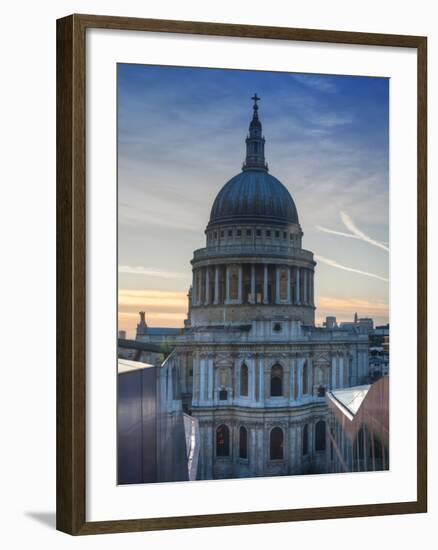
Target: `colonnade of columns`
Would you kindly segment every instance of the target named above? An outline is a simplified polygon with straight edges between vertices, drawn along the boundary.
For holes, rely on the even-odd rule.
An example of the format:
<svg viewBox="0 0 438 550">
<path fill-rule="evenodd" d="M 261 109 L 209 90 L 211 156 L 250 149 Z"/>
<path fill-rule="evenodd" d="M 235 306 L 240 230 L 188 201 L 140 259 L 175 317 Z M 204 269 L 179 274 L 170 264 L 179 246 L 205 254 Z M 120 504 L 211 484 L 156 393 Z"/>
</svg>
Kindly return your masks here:
<svg viewBox="0 0 438 550">
<path fill-rule="evenodd" d="M 198 267 L 193 270 L 192 301 L 192 306 L 204 306 L 226 304 L 285 304 L 314 306 L 314 273 L 313 269 L 295 266 L 271 264 L 230 264 Z"/>
<path fill-rule="evenodd" d="M 292 403 L 311 396 L 313 392 L 313 371 L 311 358 L 304 356 L 298 356 L 287 362 L 277 362 L 268 364 L 263 356 L 238 359 L 233 366 L 214 368 L 214 354 L 205 356 L 194 356 L 193 361 L 193 405 L 212 405 L 221 401 L 220 390 L 226 390 L 227 397 L 222 404 L 241 401 L 252 406 L 263 406 L 266 400 L 271 399 L 271 377 L 273 376 L 272 367 L 281 366 L 281 396 L 277 395 L 274 397 L 281 397 Z M 242 392 L 241 381 L 241 370 L 244 364 L 247 369 L 247 376 L 246 393 Z"/>
</svg>

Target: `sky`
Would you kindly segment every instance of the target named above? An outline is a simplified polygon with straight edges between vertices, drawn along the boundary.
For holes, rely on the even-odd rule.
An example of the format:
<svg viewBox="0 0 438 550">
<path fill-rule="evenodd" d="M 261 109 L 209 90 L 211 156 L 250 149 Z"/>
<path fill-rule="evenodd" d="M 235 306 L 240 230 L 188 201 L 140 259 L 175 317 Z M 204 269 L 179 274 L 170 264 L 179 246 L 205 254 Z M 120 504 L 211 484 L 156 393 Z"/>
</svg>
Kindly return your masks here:
<svg viewBox="0 0 438 550">
<path fill-rule="evenodd" d="M 288 188 L 296 204 L 303 233 L 303 248 L 313 251 L 317 262 L 315 278 L 316 323 L 320 325 L 327 315 L 335 315 L 339 321 L 351 320 L 356 310 L 360 316 L 372 316 L 377 324 L 388 323 L 389 279 L 389 80 L 381 78 L 118 64 L 118 250 L 119 272 L 119 326 L 133 338 L 139 310 L 145 310 L 149 326 L 181 327 L 187 311 L 187 294 L 191 281 L 191 260 L 194 250 L 205 246 L 205 230 L 214 198 L 225 183 L 240 171 L 245 153 L 245 139 L 252 114 L 251 96 L 256 92 L 260 96 L 259 115 L 266 140 L 265 153 L 270 172 Z"/>
</svg>

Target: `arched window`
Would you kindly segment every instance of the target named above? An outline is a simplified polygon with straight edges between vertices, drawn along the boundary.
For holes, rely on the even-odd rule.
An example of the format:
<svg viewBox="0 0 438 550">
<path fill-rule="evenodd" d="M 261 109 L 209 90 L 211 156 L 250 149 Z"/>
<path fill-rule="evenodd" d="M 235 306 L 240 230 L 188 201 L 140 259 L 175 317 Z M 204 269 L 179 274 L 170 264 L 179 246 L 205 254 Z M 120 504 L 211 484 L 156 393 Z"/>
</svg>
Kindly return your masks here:
<svg viewBox="0 0 438 550">
<path fill-rule="evenodd" d="M 247 430 L 245 427 L 241 426 L 239 432 L 239 457 L 242 459 L 247 459 L 248 457 L 248 435 Z"/>
<path fill-rule="evenodd" d="M 307 361 L 305 361 L 303 366 L 302 375 L 302 384 L 303 394 L 307 394 L 309 393 L 308 382 L 308 365 Z"/>
<path fill-rule="evenodd" d="M 318 451 L 324 451 L 326 447 L 326 426 L 325 421 L 321 420 L 316 423 L 315 428 L 315 450 Z"/>
<path fill-rule="evenodd" d="M 302 433 L 302 452 L 303 456 L 308 454 L 308 424 L 304 425 Z"/>
<path fill-rule="evenodd" d="M 217 428 L 216 433 L 216 455 L 224 457 L 229 456 L 230 452 L 230 441 L 229 430 L 226 425 L 222 424 Z"/>
<path fill-rule="evenodd" d="M 271 430 L 270 435 L 270 460 L 283 459 L 283 431 L 280 427 L 276 427 Z"/>
<path fill-rule="evenodd" d="M 283 373 L 283 369 L 281 365 L 277 364 L 272 367 L 271 372 L 271 384 L 270 393 L 272 397 L 282 396 L 283 392 L 282 385 Z"/>
<path fill-rule="evenodd" d="M 243 362 L 240 368 L 240 395 L 243 396 L 248 396 L 248 368 L 246 364 L 244 363 Z"/>
<path fill-rule="evenodd" d="M 223 389 L 219 391 L 219 400 L 224 401 L 226 401 L 228 398 L 228 391 Z"/>
</svg>

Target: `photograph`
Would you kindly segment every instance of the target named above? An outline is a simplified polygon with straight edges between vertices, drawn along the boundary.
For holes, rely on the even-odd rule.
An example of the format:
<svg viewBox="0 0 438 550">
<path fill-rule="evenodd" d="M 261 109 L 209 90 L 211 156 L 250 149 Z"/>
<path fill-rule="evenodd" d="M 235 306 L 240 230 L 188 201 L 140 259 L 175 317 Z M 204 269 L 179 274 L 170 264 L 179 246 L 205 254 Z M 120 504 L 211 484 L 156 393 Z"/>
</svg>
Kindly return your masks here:
<svg viewBox="0 0 438 550">
<path fill-rule="evenodd" d="M 117 477 L 118 485 L 355 472 L 377 472 L 390 469 L 389 428 L 390 319 L 389 302 L 389 78 L 378 77 L 117 63 L 117 237 L 118 301 L 117 364 L 113 365 L 117 386 Z"/>
</svg>

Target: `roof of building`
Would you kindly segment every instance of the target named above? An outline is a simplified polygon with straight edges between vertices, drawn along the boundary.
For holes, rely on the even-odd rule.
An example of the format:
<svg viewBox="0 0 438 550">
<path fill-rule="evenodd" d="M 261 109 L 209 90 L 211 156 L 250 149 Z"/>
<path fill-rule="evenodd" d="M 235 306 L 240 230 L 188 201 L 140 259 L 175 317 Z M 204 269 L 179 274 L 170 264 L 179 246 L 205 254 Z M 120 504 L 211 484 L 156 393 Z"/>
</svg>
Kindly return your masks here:
<svg viewBox="0 0 438 550">
<path fill-rule="evenodd" d="M 214 225 L 233 223 L 262 223 L 278 225 L 299 224 L 297 209 L 291 195 L 285 186 L 276 178 L 265 171 L 264 170 L 245 170 L 228 181 L 217 195 L 211 210 L 209 226 Z"/>
<path fill-rule="evenodd" d="M 158 327 L 152 327 L 146 326 L 143 332 L 152 335 L 176 335 L 180 333 L 182 329 L 178 328 Z"/>
<path fill-rule="evenodd" d="M 118 359 L 118 373 L 121 374 L 147 368 L 152 368 L 155 366 L 153 365 L 141 362 L 123 359 Z"/>
<path fill-rule="evenodd" d="M 328 398 L 332 400 L 351 420 L 357 413 L 371 386 L 372 385 L 365 385 L 352 387 L 335 390 L 328 392 Z"/>
<path fill-rule="evenodd" d="M 125 349 L 130 349 L 160 353 L 161 349 L 160 345 L 153 343 L 148 342 L 144 342 L 140 340 L 136 340 L 122 339 L 118 338 L 118 347 Z"/>
</svg>

